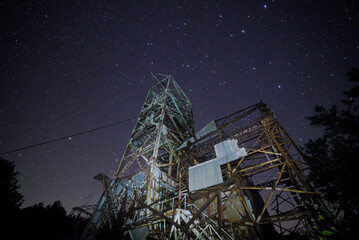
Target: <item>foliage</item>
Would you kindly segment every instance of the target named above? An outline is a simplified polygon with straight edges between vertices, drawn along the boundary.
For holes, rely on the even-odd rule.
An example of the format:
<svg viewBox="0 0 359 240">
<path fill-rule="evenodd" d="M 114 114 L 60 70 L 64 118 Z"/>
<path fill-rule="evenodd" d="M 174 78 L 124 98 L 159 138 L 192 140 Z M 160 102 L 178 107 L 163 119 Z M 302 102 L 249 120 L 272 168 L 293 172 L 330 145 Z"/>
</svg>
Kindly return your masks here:
<svg viewBox="0 0 359 240">
<path fill-rule="evenodd" d="M 344 93 L 345 97 L 342 110 L 333 105 L 329 110 L 319 105 L 315 109 L 316 114 L 308 118 L 313 126 L 325 128 L 323 137 L 310 141 L 305 145 L 308 162 L 312 167 L 311 178 L 315 186 L 323 195 L 326 201 L 331 205 L 327 210 L 319 209 L 318 211 L 317 222 L 326 222 L 331 223 L 327 228 L 319 230 L 314 228 L 313 232 L 317 239 L 358 239 L 355 227 L 359 225 L 359 196 L 356 185 L 359 181 L 359 163 L 358 159 L 359 153 L 359 85 L 357 85 L 349 91 Z M 359 69 L 355 68 L 347 75 L 351 78 L 348 80 L 357 84 L 359 81 Z M 333 216 L 335 219 L 329 219 L 329 216 Z"/>
<path fill-rule="evenodd" d="M 14 163 L 8 161 L 0 157 L 0 172 L 1 170 L 0 179 L 0 193 L 1 191 L 0 205 L 3 211 L 2 212 L 6 211 L 7 212 L 11 210 L 18 209 L 21 205 L 23 202 L 23 196 L 17 191 L 20 187 L 18 184 L 17 176 L 20 172 L 15 171 L 15 167 Z"/>
<path fill-rule="evenodd" d="M 43 203 L 39 203 L 29 207 L 22 209 L 20 215 L 20 219 L 18 219 L 18 227 L 20 231 L 19 237 L 22 237 L 25 232 L 27 237 L 32 236 L 36 239 L 62 239 L 71 233 L 73 229 L 71 219 L 67 215 L 65 210 L 60 201 L 56 201 L 52 204 L 45 207 Z"/>
<path fill-rule="evenodd" d="M 77 227 L 80 220 L 68 216 L 60 201 L 55 201 L 52 205 L 44 206 L 43 202 L 23 209 L 19 208 L 23 202 L 24 197 L 18 192 L 19 187 L 17 177 L 19 173 L 15 171 L 15 164 L 0 157 L 0 166 L 1 172 L 0 179 L 1 211 L 5 220 L 3 224 L 3 236 L 7 236 L 11 239 L 77 239 L 72 237 L 74 237 L 78 231 Z"/>
</svg>

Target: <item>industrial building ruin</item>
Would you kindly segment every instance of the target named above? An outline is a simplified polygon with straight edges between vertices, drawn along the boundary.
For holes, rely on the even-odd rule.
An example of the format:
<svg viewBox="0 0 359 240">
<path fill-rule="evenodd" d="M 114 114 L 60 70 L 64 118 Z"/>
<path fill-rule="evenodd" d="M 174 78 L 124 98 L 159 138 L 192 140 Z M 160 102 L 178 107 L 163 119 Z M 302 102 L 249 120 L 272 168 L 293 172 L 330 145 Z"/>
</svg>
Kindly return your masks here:
<svg viewBox="0 0 359 240">
<path fill-rule="evenodd" d="M 104 190 L 95 208 L 90 211 L 84 207 L 75 209 L 80 214 L 87 214 L 88 223 L 80 239 L 94 239 L 106 224 L 115 231 L 121 231 L 126 239 L 272 239 L 295 232 L 300 233 L 315 223 L 307 206 L 318 201 L 318 196 L 305 177 L 309 170 L 302 153 L 265 104 L 261 102 L 208 123 L 205 127 L 195 133 L 191 102 L 171 75 L 151 74 L 155 83 L 149 91 L 134 128 L 116 173 L 113 177 L 100 174 L 94 177 L 103 184 Z"/>
</svg>

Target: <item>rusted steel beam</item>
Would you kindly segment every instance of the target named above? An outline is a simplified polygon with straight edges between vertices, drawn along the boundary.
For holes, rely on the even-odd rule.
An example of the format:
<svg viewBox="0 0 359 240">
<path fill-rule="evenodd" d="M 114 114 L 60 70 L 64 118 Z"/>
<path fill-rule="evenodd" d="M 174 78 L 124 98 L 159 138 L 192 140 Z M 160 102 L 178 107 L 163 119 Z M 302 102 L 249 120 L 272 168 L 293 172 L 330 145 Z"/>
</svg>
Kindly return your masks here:
<svg viewBox="0 0 359 240">
<path fill-rule="evenodd" d="M 308 212 L 300 212 L 300 214 L 293 214 L 285 216 L 272 216 L 269 218 L 267 217 L 262 219 L 259 223 L 260 224 L 265 224 L 277 222 L 284 222 L 297 220 L 304 219 L 308 219 L 313 217 L 311 213 L 312 212 L 306 211 Z"/>
<path fill-rule="evenodd" d="M 173 194 L 174 194 L 179 190 L 174 190 L 176 191 L 170 192 L 168 193 L 163 196 L 155 201 L 151 202 L 148 206 L 151 206 L 158 203 L 163 200 L 167 198 Z M 135 209 L 136 210 L 142 209 L 143 207 L 142 205 L 138 205 Z"/>
<path fill-rule="evenodd" d="M 222 235 L 222 222 L 223 218 L 222 213 L 221 196 L 221 193 L 222 192 L 218 191 L 217 196 L 217 205 L 218 221 L 218 233 L 221 237 Z"/>
<path fill-rule="evenodd" d="M 241 172 L 245 172 L 249 170 L 259 168 L 257 167 L 262 167 L 262 166 L 276 162 L 280 160 L 280 158 L 276 158 L 271 160 L 266 161 L 263 163 L 255 165 L 250 167 L 244 168 L 238 171 L 238 172 L 243 173 Z"/>
<path fill-rule="evenodd" d="M 180 229 L 188 234 L 188 236 L 195 237 L 195 235 L 191 232 L 187 226 L 183 226 L 175 222 L 170 218 L 166 216 L 161 212 L 155 209 L 143 202 L 139 200 L 140 204 L 149 210 L 154 214 L 158 216 L 167 221 L 173 225 L 174 225 Z"/>
<path fill-rule="evenodd" d="M 286 165 L 284 164 L 282 167 L 278 177 L 277 178 L 277 179 L 265 203 L 261 212 L 257 218 L 256 222 L 258 223 L 261 219 L 264 213 L 265 212 L 271 198 L 274 192 L 275 188 L 278 184 L 285 169 Z"/>
<path fill-rule="evenodd" d="M 118 173 L 116 177 L 117 179 L 121 179 L 122 177 L 127 171 L 135 160 L 136 160 L 137 156 L 135 154 L 131 157 L 130 161 L 128 161 L 125 167 Z"/>
<path fill-rule="evenodd" d="M 297 193 L 310 194 L 314 195 L 318 195 L 318 193 L 314 191 L 297 190 L 295 189 L 279 188 L 276 188 L 276 190 L 281 191 L 292 192 Z"/>
<path fill-rule="evenodd" d="M 311 186 L 307 183 L 305 179 L 302 175 L 298 170 L 294 164 L 291 158 L 288 154 L 283 148 L 274 135 L 272 131 L 268 128 L 266 128 L 266 132 L 268 133 L 271 138 L 271 139 L 282 154 L 286 161 L 288 165 L 295 174 L 296 176 L 307 191 L 312 192 L 313 190 Z M 274 125 L 273 128 L 275 127 Z"/>
<path fill-rule="evenodd" d="M 270 169 L 275 168 L 279 166 L 283 165 L 283 163 L 280 163 L 273 165 L 263 168 L 258 169 L 251 172 L 245 173 L 240 174 L 240 176 L 244 177 L 245 176 L 257 174 L 261 172 L 266 171 Z"/>
<path fill-rule="evenodd" d="M 274 190 L 281 191 L 293 192 L 307 194 L 317 194 L 316 192 L 312 192 L 300 190 L 293 189 L 279 188 L 274 188 Z M 239 189 L 246 190 L 273 190 L 273 187 L 251 187 L 241 186 L 243 187 L 239 187 Z"/>
<path fill-rule="evenodd" d="M 255 224 L 256 223 L 254 218 L 247 205 L 243 198 L 239 188 L 240 188 L 240 184 L 238 179 L 235 180 L 235 184 L 234 188 L 237 194 L 242 205 L 246 211 L 246 212 L 253 224 Z"/>
<path fill-rule="evenodd" d="M 196 220 L 199 216 L 208 206 L 217 196 L 217 195 L 215 192 L 207 201 L 206 203 L 201 206 L 201 207 L 191 219 L 187 222 L 185 226 L 188 227 Z"/>
<path fill-rule="evenodd" d="M 222 212 L 223 212 L 225 207 L 227 203 L 230 199 L 230 198 L 234 192 L 236 190 L 232 189 L 229 195 L 228 197 L 227 195 L 227 198 L 222 206 Z"/>
<path fill-rule="evenodd" d="M 257 110 L 261 103 L 258 103 L 236 112 L 228 115 L 222 118 L 215 120 L 216 123 L 219 129 L 222 129 L 227 127 L 234 122 L 238 121 L 237 120 L 242 118 Z"/>
</svg>

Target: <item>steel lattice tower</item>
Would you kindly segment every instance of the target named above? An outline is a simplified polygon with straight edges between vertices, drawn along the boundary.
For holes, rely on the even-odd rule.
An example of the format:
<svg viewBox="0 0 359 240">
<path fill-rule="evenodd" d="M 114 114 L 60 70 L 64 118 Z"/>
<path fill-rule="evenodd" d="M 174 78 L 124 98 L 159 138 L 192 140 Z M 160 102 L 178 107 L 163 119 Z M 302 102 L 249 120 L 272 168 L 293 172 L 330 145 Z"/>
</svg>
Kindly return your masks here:
<svg viewBox="0 0 359 240">
<path fill-rule="evenodd" d="M 104 191 L 82 235 L 82 239 L 94 239 L 106 222 L 112 230 L 124 232 L 129 239 L 144 239 L 148 237 L 159 239 L 274 239 L 278 236 L 300 231 L 314 224 L 307 204 L 320 203 L 317 194 L 306 180 L 306 174 L 309 170 L 301 151 L 285 131 L 264 103 L 259 103 L 211 122 L 195 134 L 191 103 L 171 75 L 151 74 L 156 83 L 149 91 L 134 128 L 116 174 L 110 177 L 100 174 L 94 177 L 103 183 Z"/>
<path fill-rule="evenodd" d="M 95 178 L 101 181 L 104 185 L 104 192 L 92 217 L 82 237 L 86 239 L 94 238 L 105 222 L 109 222 L 111 228 L 120 213 L 127 218 L 123 220 L 122 224 L 126 221 L 134 222 L 132 218 L 145 217 L 149 219 L 152 217 L 153 213 L 159 210 L 158 206 L 150 207 L 151 203 L 161 198 L 169 192 L 174 191 L 179 187 L 177 182 L 179 171 L 179 163 L 178 148 L 187 140 L 193 136 L 193 125 L 192 106 L 190 101 L 174 80 L 171 75 L 152 74 L 152 79 L 157 82 L 149 91 L 121 161 L 116 175 L 111 179 L 102 175 L 97 175 Z M 134 208 L 142 204 L 152 211 L 134 211 Z"/>
</svg>

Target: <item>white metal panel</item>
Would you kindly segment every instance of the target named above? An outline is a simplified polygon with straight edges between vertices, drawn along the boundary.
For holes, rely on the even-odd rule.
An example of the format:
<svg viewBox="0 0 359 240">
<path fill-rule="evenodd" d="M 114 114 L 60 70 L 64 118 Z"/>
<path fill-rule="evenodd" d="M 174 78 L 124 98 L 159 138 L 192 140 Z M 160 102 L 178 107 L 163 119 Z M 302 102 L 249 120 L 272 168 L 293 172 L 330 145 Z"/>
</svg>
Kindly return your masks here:
<svg viewBox="0 0 359 240">
<path fill-rule="evenodd" d="M 219 164 L 219 162 L 214 159 L 215 160 L 208 161 L 206 162 L 189 168 L 189 191 L 194 191 L 212 186 L 219 184 L 223 182 L 223 180 Z"/>
<path fill-rule="evenodd" d="M 236 139 L 231 139 L 219 143 L 214 146 L 216 154 L 217 159 L 220 159 L 221 164 L 222 164 L 233 161 L 239 158 L 247 155 L 247 154 L 244 148 L 239 148 L 238 145 L 238 140 Z"/>
<path fill-rule="evenodd" d="M 220 168 L 220 165 L 236 160 L 241 157 L 248 155 L 244 148 L 239 148 L 237 139 L 231 139 L 219 143 L 214 146 L 217 158 L 197 165 L 195 166 L 189 167 L 189 191 L 194 191 L 223 183 L 223 179 Z"/>
</svg>

